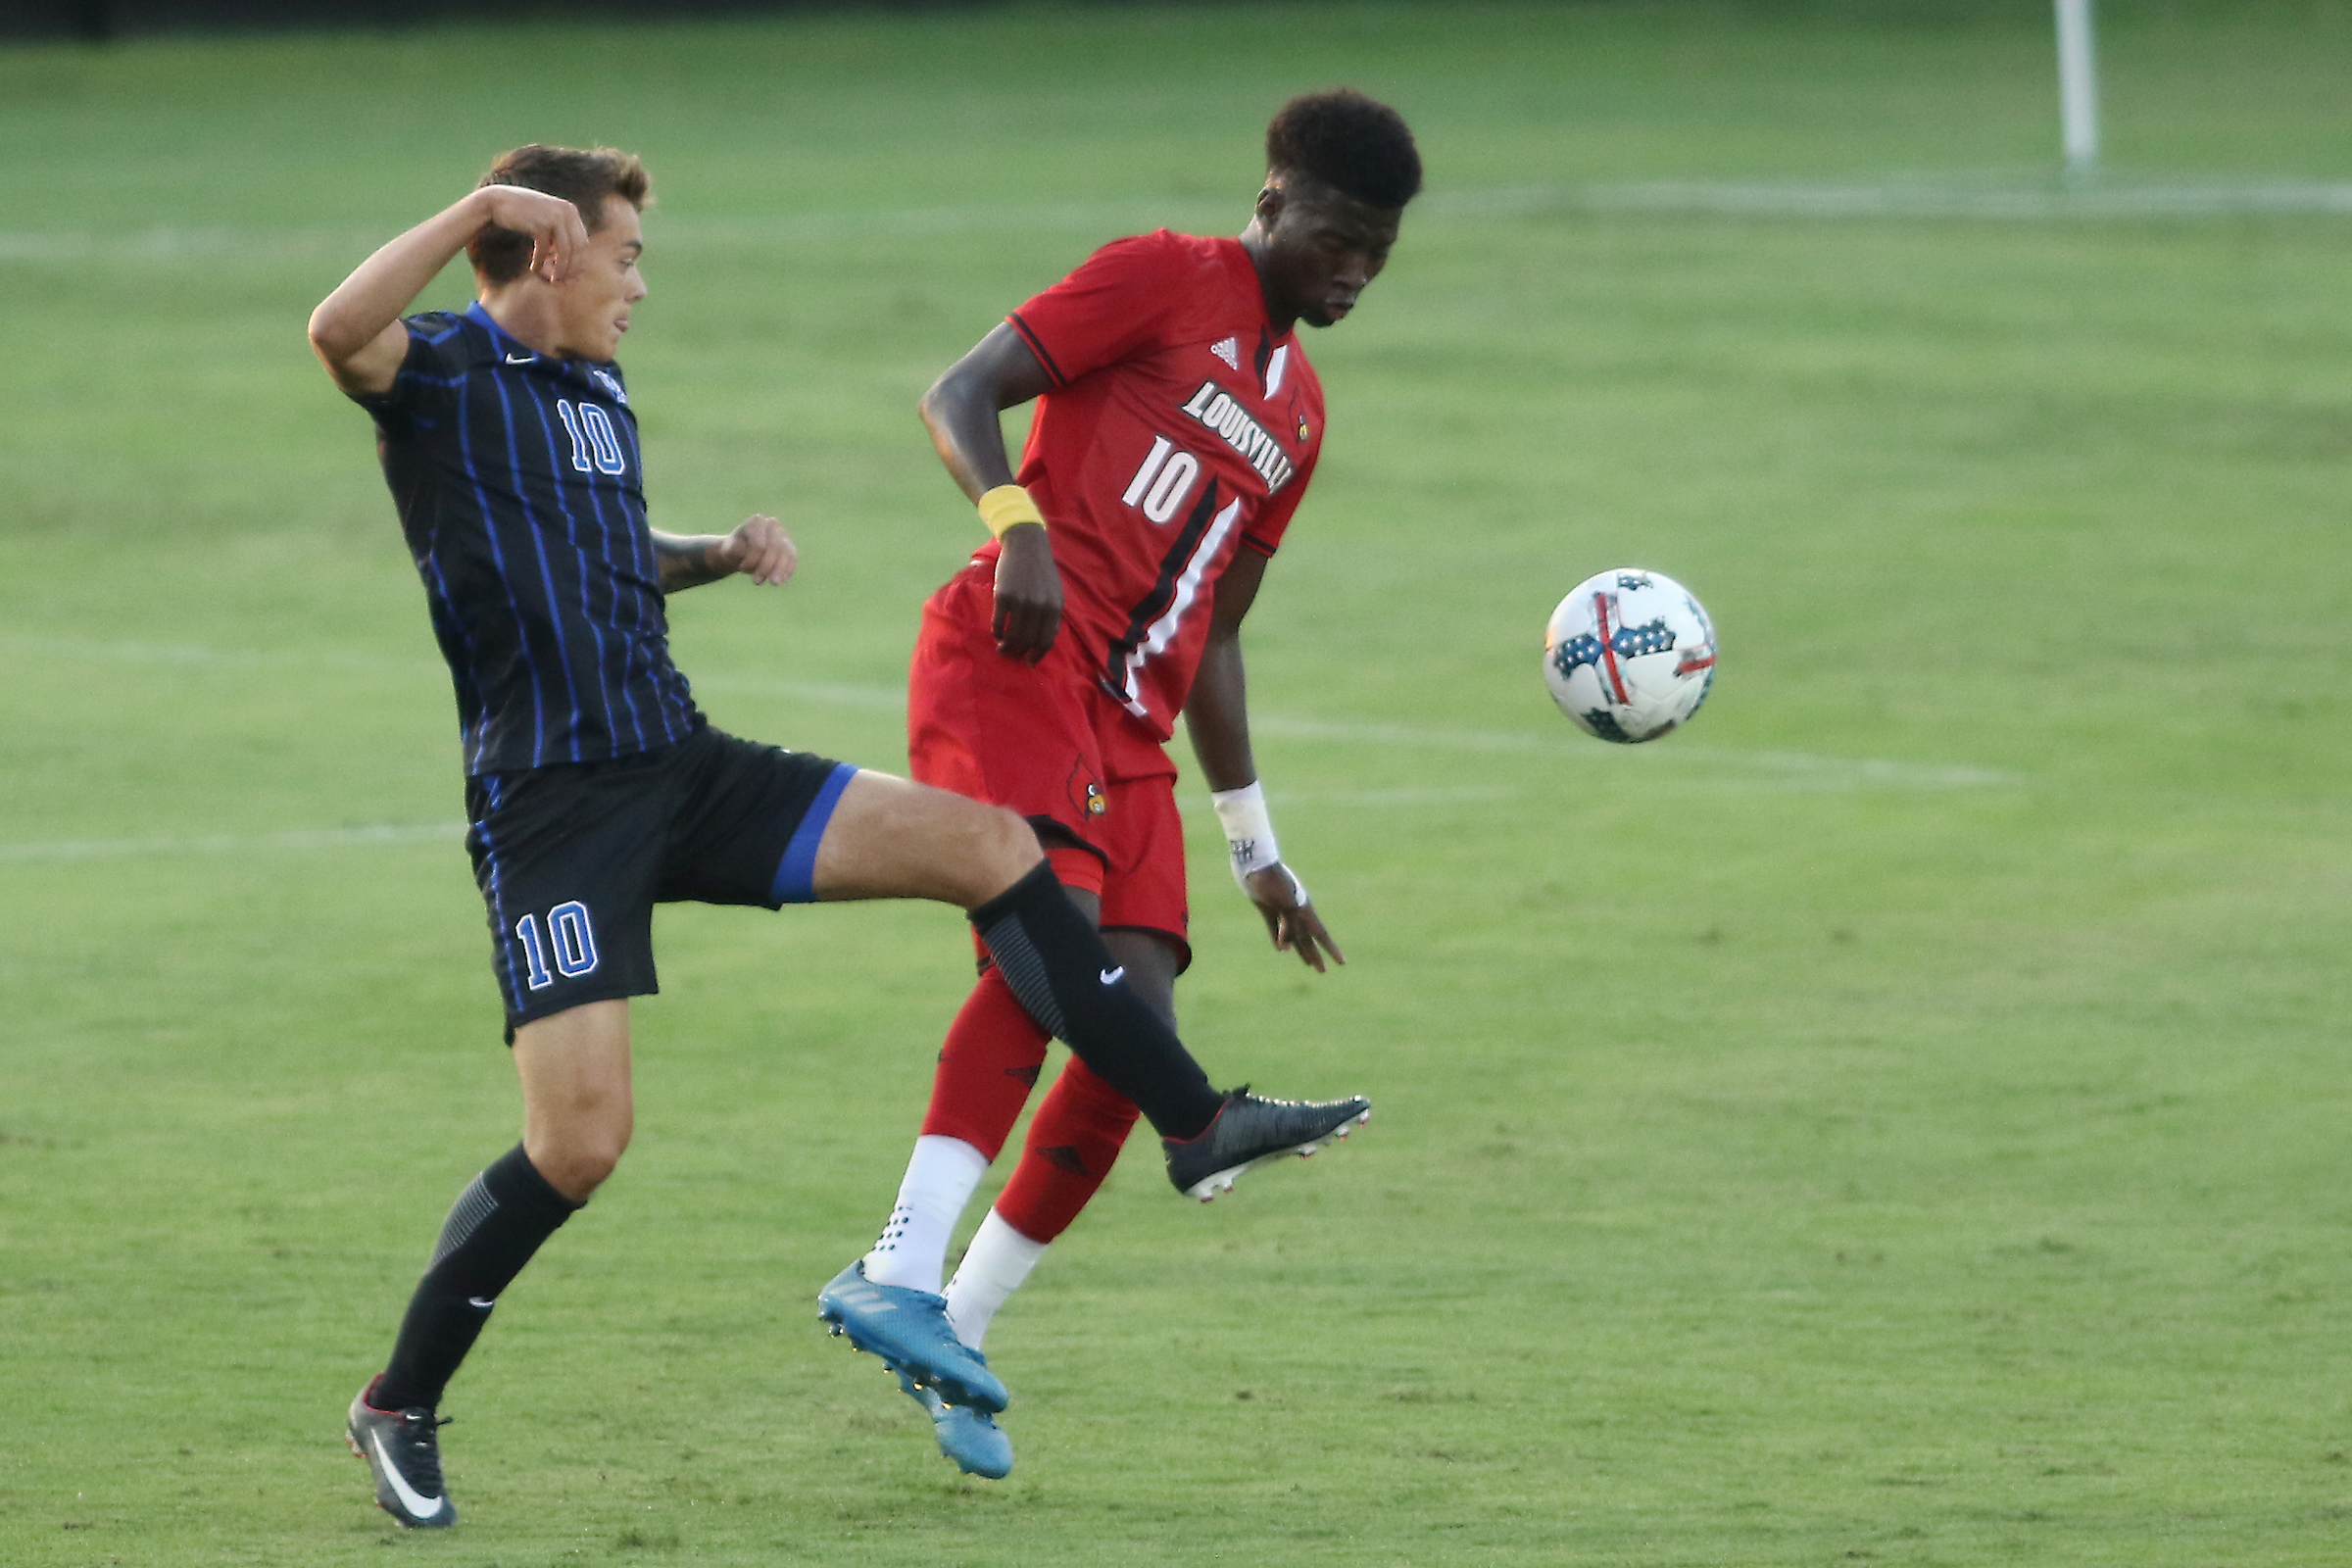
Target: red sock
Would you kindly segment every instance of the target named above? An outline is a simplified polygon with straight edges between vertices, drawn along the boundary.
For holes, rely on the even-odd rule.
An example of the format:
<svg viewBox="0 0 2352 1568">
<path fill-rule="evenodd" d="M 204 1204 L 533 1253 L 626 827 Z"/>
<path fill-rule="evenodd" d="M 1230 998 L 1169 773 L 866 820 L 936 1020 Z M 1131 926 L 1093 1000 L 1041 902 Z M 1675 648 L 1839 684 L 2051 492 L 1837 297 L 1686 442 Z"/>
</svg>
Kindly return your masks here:
<svg viewBox="0 0 2352 1568">
<path fill-rule="evenodd" d="M 1067 1062 L 1033 1120 L 1019 1163 L 994 1206 L 1008 1225 L 1034 1242 L 1052 1242 L 1074 1221 L 1106 1178 L 1139 1114 L 1138 1107 L 1074 1057 Z"/>
<path fill-rule="evenodd" d="M 936 1070 L 932 1096 L 921 1133 L 956 1138 L 971 1145 L 993 1162 L 1015 1124 L 1038 1078 L 1050 1036 L 1031 1017 L 992 964 L 982 975 L 949 1030 Z"/>
</svg>

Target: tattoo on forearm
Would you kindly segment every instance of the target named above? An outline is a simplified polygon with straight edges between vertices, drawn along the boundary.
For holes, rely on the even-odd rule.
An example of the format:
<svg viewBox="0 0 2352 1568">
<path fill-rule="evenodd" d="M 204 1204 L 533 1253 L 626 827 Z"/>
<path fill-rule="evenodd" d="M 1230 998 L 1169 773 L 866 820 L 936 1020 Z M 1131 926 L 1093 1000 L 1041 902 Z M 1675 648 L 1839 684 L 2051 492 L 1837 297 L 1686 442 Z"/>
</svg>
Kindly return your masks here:
<svg viewBox="0 0 2352 1568">
<path fill-rule="evenodd" d="M 671 592 L 705 584 L 724 575 L 710 562 L 710 548 L 716 541 L 709 537 L 682 537 L 655 533 L 654 540 L 662 590 Z"/>
</svg>

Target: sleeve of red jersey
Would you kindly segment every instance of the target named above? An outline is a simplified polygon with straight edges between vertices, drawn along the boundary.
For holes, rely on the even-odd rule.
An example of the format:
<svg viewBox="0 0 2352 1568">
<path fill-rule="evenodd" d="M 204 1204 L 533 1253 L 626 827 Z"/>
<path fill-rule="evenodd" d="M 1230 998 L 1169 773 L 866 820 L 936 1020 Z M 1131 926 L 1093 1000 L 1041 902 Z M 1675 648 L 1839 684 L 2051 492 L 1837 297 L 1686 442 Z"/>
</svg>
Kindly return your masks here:
<svg viewBox="0 0 2352 1568">
<path fill-rule="evenodd" d="M 1165 229 L 1118 240 L 1103 246 L 1064 279 L 1026 302 L 1006 318 L 1057 386 L 1066 385 L 1093 370 L 1116 363 L 1161 341 L 1166 325 L 1189 294 L 1186 261 L 1173 233 Z"/>
<path fill-rule="evenodd" d="M 1240 544 L 1267 558 L 1275 554 L 1313 474 L 1320 451 L 1319 444 L 1297 470 L 1291 481 L 1260 510 L 1244 531 Z"/>
</svg>

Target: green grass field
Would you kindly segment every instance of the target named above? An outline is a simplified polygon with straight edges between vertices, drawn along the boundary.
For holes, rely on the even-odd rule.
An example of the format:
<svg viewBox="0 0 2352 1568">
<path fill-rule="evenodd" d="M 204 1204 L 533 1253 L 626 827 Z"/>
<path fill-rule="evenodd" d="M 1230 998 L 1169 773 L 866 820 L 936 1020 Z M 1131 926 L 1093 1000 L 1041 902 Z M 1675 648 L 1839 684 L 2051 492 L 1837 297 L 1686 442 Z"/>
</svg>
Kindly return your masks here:
<svg viewBox="0 0 2352 1568">
<path fill-rule="evenodd" d="M 2312 3 L 2107 7 L 2109 183 L 2061 189 L 2046 5 L 1046 9 L 655 28 L 325 37 L 1 51 L 0 680 L 0 1561 L 14 1566 L 656 1563 L 2313 1564 L 2352 1562 L 2352 1192 L 2345 1056 L 2352 313 L 2344 216 L 2134 213 L 2148 190 L 2350 173 L 2352 9 Z M 1333 411 L 1326 460 L 1250 629 L 1260 756 L 1288 847 L 1355 961 L 1320 981 L 1267 956 L 1197 811 L 1198 964 L 1182 992 L 1189 1037 L 1222 1077 L 1378 1098 L 1366 1136 L 1199 1210 L 1134 1158 L 997 1327 L 1020 1468 L 1003 1485 L 959 1481 L 875 1364 L 820 1337 L 810 1298 L 883 1217 L 969 955 L 952 909 L 666 910 L 662 995 L 639 1007 L 640 1137 L 617 1178 L 517 1284 L 447 1406 L 459 1532 L 398 1536 L 338 1438 L 453 1195 L 514 1137 L 517 1113 L 466 858 L 450 702 L 367 430 L 308 359 L 303 318 L 355 261 L 526 138 L 621 143 L 655 167 L 648 299 L 628 343 L 657 523 L 689 532 L 778 510 L 806 553 L 784 595 L 721 585 L 676 603 L 674 647 L 715 720 L 751 735 L 899 766 L 897 693 L 920 600 L 977 537 L 910 413 L 937 368 L 1102 238 L 1155 223 L 1234 231 L 1254 188 L 1258 128 L 1287 92 L 1341 79 L 1392 96 L 1420 129 L 1432 190 L 1358 318 L 1312 343 Z M 1726 640 L 1721 680 L 1691 732 L 1631 751 L 1575 737 L 1537 677 L 1544 615 L 1579 576 L 1627 562 L 1669 570 L 1705 596 Z M 1790 192 L 1824 186 L 1917 197 L 1912 214 L 1820 218 Z M 2038 217 L 1950 216 L 1990 192 Z"/>
</svg>

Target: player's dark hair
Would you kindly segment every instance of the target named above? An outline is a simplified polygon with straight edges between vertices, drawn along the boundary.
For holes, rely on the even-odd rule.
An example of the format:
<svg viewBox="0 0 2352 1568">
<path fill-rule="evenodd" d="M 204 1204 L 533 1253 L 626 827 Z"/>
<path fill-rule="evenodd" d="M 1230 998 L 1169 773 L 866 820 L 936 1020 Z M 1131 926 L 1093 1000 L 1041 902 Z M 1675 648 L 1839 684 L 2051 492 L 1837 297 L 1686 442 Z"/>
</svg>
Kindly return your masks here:
<svg viewBox="0 0 2352 1568">
<path fill-rule="evenodd" d="M 1410 130 L 1396 110 L 1360 92 L 1344 88 L 1297 96 L 1284 106 L 1268 126 L 1266 150 L 1269 171 L 1301 176 L 1376 207 L 1400 208 L 1422 189 L 1422 165 Z"/>
<path fill-rule="evenodd" d="M 478 186 L 514 185 L 564 198 L 577 207 L 591 234 L 605 225 L 605 198 L 616 194 L 641 211 L 652 201 L 650 175 L 638 156 L 604 147 L 587 150 L 532 144 L 502 154 L 477 182 Z M 530 265 L 533 246 L 530 236 L 492 224 L 484 226 L 466 247 L 475 271 L 488 283 L 505 283 L 519 277 Z"/>
</svg>

